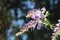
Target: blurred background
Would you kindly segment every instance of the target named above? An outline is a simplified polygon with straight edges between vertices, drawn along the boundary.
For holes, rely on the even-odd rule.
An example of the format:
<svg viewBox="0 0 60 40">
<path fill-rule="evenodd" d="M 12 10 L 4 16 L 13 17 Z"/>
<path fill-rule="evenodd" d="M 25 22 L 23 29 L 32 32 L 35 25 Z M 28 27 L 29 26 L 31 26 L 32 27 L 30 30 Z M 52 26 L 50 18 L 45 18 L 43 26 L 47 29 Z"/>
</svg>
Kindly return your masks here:
<svg viewBox="0 0 60 40">
<path fill-rule="evenodd" d="M 54 24 L 57 23 L 57 20 L 60 19 L 60 0 L 0 0 L 0 40 L 51 40 L 52 31 L 49 27 L 49 29 L 44 29 L 44 28 L 41 30 L 39 30 L 29 31 L 25 33 L 20 36 L 16 37 L 15 34 L 20 31 L 20 30 L 23 26 L 23 25 L 29 21 L 30 20 L 32 19 L 28 19 L 27 20 L 26 15 L 29 10 L 42 8 L 43 7 L 47 8 L 45 9 L 49 11 L 51 15 L 48 17 L 49 21 Z"/>
</svg>

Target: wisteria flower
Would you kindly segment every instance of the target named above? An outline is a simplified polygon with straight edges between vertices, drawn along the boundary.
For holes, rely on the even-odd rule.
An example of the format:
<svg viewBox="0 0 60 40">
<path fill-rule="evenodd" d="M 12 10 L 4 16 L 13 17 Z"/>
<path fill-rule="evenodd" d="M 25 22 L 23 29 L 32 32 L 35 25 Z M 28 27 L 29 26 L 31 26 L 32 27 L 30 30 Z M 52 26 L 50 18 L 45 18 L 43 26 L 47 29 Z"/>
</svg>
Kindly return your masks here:
<svg viewBox="0 0 60 40">
<path fill-rule="evenodd" d="M 19 35 L 19 33 L 21 34 L 25 32 L 26 31 L 28 31 L 28 29 L 33 29 L 33 31 L 36 27 L 37 24 L 37 28 L 38 30 L 41 29 L 42 25 L 43 26 L 42 20 L 44 19 L 45 15 L 46 14 L 44 14 L 46 10 L 44 6 L 41 10 L 39 9 L 34 9 L 29 11 L 26 17 L 27 18 L 32 18 L 34 20 L 30 20 L 27 24 L 25 24 L 21 30 L 20 29 L 21 33 L 20 32 L 18 33 L 16 34 Z"/>
<path fill-rule="evenodd" d="M 30 17 L 35 20 L 39 19 L 43 19 L 44 18 L 44 14 L 46 10 L 44 7 L 40 10 L 38 9 L 33 9 L 32 11 L 28 12 L 27 16 L 25 17 L 28 18 Z"/>
<path fill-rule="evenodd" d="M 53 31 L 56 32 L 59 30 L 60 30 L 60 23 L 59 22 L 60 20 L 58 20 L 58 24 L 57 22 L 56 26 Z"/>
<path fill-rule="evenodd" d="M 41 10 L 43 11 L 40 13 L 45 13 L 46 10 L 44 6 Z"/>
<path fill-rule="evenodd" d="M 60 19 L 57 21 L 60 22 Z"/>
<path fill-rule="evenodd" d="M 59 27 L 60 27 L 60 23 L 57 23 L 56 26 Z"/>
<path fill-rule="evenodd" d="M 60 27 L 60 20 L 57 21 L 59 22 L 55 25 L 58 27 Z"/>
<path fill-rule="evenodd" d="M 37 26 L 37 30 L 40 30 L 43 25 L 42 23 L 38 23 Z"/>
<path fill-rule="evenodd" d="M 60 27 L 60 20 L 58 20 L 58 23 L 57 23 L 55 28 L 53 30 L 52 36 L 53 35 L 52 39 L 56 40 L 54 39 L 59 35 Z"/>
<path fill-rule="evenodd" d="M 57 32 L 59 29 L 59 27 L 55 27 L 53 31 L 53 32 Z"/>
<path fill-rule="evenodd" d="M 31 28 L 35 28 L 35 27 L 37 23 L 36 21 L 32 20 L 31 20 L 26 24 L 24 25 L 22 29 L 28 28 L 27 29 Z"/>
</svg>

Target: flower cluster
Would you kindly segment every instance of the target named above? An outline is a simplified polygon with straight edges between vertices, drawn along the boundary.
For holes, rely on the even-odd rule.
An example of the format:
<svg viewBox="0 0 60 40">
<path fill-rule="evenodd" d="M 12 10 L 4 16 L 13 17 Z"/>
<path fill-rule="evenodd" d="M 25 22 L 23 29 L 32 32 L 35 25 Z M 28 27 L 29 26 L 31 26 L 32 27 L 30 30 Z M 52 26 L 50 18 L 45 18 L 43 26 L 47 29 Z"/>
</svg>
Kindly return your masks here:
<svg viewBox="0 0 60 40">
<path fill-rule="evenodd" d="M 43 24 L 42 20 L 48 15 L 43 14 L 46 12 L 46 10 L 44 6 L 42 9 L 34 9 L 28 12 L 28 13 L 26 17 L 27 18 L 32 18 L 34 20 L 30 20 L 27 24 L 25 24 L 21 30 L 19 30 L 21 31 L 16 34 L 18 37 L 19 33 L 20 35 L 25 32 L 29 30 L 28 29 L 32 28 L 34 30 L 36 27 L 37 24 L 37 28 L 38 30 L 42 28 L 40 27 L 44 26 L 41 24 Z M 47 12 L 47 13 L 48 13 L 49 12 Z"/>
<path fill-rule="evenodd" d="M 57 22 L 56 26 L 53 31 L 55 33 L 52 33 L 53 37 L 52 35 L 52 40 L 53 40 L 57 39 L 55 38 L 58 37 L 59 34 L 60 36 L 60 20 L 58 20 L 58 24 Z"/>
</svg>

